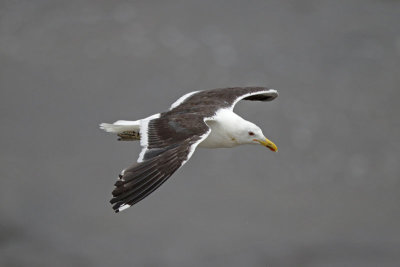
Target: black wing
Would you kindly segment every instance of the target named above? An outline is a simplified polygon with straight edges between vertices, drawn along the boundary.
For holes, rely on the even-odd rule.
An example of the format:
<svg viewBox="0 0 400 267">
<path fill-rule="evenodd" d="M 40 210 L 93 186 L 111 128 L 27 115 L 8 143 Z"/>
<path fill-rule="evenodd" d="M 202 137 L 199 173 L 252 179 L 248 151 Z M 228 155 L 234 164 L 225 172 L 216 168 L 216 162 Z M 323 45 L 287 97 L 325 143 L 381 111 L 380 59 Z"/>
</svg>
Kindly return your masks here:
<svg viewBox="0 0 400 267">
<path fill-rule="evenodd" d="M 241 100 L 262 101 L 273 101 L 278 95 L 278 91 L 264 87 L 234 87 L 232 88 L 226 88 L 200 91 L 192 94 L 181 103 L 170 110 L 169 113 L 174 113 L 178 114 L 183 113 L 201 113 L 203 117 L 212 117 L 220 108 L 228 108 L 233 109 L 236 103 Z"/>
<path fill-rule="evenodd" d="M 160 118 L 149 120 L 146 125 L 147 133 L 141 133 L 141 137 L 146 134 L 147 138 L 147 142 L 143 146 L 143 150 L 139 162 L 121 172 L 120 178 L 115 184 L 116 188 L 112 191 L 113 197 L 110 202 L 116 212 L 123 210 L 137 203 L 154 191 L 160 186 L 178 169 L 190 158 L 198 144 L 208 136 L 210 130 L 204 122 L 203 118 L 192 114 L 191 117 L 183 116 L 173 116 L 166 114 L 162 114 Z"/>
</svg>

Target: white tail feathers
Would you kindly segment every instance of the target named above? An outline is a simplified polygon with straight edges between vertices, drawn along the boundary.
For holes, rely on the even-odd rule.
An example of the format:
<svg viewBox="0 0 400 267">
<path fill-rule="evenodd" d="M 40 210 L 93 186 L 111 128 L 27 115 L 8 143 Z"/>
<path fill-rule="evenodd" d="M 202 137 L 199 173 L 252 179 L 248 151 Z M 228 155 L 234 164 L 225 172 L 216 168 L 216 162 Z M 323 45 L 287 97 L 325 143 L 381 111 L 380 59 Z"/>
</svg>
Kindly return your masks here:
<svg viewBox="0 0 400 267">
<path fill-rule="evenodd" d="M 112 124 L 106 123 L 102 123 L 100 124 L 100 128 L 107 132 L 112 133 L 120 134 L 120 133 L 132 131 L 138 133 L 139 133 L 140 127 L 140 120 L 136 121 L 130 121 L 121 120 L 117 121 Z"/>
</svg>

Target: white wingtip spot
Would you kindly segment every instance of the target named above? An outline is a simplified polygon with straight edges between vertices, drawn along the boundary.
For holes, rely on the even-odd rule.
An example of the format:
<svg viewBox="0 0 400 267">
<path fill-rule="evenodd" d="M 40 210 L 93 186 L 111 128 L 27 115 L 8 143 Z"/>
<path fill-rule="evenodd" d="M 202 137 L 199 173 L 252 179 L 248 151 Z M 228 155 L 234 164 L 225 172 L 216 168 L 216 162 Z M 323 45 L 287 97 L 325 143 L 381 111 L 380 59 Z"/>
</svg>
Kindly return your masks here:
<svg viewBox="0 0 400 267">
<path fill-rule="evenodd" d="M 119 213 L 120 212 L 130 207 L 131 207 L 131 205 L 125 204 L 121 206 L 118 208 Z"/>
</svg>

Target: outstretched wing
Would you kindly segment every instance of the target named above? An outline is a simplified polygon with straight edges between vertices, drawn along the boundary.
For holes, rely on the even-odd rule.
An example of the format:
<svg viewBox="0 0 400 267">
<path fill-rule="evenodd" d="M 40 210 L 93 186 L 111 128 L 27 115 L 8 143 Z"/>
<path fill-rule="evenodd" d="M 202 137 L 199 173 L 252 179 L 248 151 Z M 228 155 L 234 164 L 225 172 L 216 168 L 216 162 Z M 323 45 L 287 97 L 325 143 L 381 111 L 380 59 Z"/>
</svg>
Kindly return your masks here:
<svg viewBox="0 0 400 267">
<path fill-rule="evenodd" d="M 137 203 L 154 191 L 160 186 L 178 169 L 191 157 L 198 144 L 206 138 L 210 131 L 203 118 L 192 114 L 180 116 L 165 113 L 143 121 L 141 128 L 141 144 L 143 148 L 137 163 L 126 169 L 120 174 L 120 178 L 115 184 L 116 188 L 112 191 L 113 197 L 111 203 L 115 212 L 121 211 Z"/>
<path fill-rule="evenodd" d="M 187 112 L 185 113 L 194 112 L 201 112 L 203 116 L 212 117 L 218 109 L 225 108 L 233 109 L 237 102 L 241 100 L 262 101 L 272 101 L 278 96 L 278 92 L 273 89 L 269 89 L 265 87 L 234 87 L 232 88 L 225 88 L 201 91 L 194 92 L 187 94 L 176 101 L 171 107 L 170 112 L 180 113 Z"/>
</svg>

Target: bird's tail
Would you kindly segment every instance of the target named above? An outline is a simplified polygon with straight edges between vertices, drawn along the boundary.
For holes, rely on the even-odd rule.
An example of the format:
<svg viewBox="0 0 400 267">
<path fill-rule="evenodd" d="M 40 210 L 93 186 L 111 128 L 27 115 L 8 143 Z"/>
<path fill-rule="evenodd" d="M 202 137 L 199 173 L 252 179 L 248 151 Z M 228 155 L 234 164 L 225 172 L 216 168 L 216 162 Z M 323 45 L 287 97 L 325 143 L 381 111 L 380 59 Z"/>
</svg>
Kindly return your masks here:
<svg viewBox="0 0 400 267">
<path fill-rule="evenodd" d="M 102 123 L 100 124 L 100 128 L 107 132 L 116 134 L 120 137 L 118 140 L 126 141 L 139 140 L 140 138 L 140 120 L 136 121 L 128 121 L 120 120 L 111 124 L 107 123 Z"/>
</svg>

